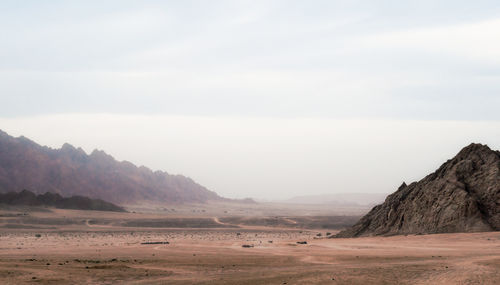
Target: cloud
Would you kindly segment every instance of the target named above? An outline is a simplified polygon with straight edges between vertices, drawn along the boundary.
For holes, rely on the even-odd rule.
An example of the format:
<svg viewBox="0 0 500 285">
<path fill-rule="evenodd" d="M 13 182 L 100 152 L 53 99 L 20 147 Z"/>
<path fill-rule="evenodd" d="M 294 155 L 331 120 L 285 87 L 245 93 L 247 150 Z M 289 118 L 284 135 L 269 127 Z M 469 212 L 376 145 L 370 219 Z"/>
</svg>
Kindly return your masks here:
<svg viewBox="0 0 500 285">
<path fill-rule="evenodd" d="M 396 51 L 400 50 L 404 50 L 409 53 L 415 52 L 436 53 L 448 56 L 452 56 L 468 60 L 478 60 L 488 64 L 493 62 L 497 64 L 500 63 L 500 39 L 499 35 L 500 25 L 500 18 L 493 18 L 495 19 L 484 20 L 476 22 L 455 24 L 455 25 L 431 27 L 406 29 L 380 33 L 362 37 L 359 40 L 359 44 L 365 49 L 387 49 Z"/>
<path fill-rule="evenodd" d="M 140 5 L 132 2 L 113 6 L 110 1 L 96 8 L 94 1 L 81 4 L 41 4 L 2 10 L 5 17 L 0 17 L 2 37 L 0 47 L 0 95 L 5 106 L 0 115 L 13 116 L 74 112 L 93 113 L 107 112 L 118 113 L 183 115 L 295 117 L 436 119 L 453 120 L 500 120 L 500 115 L 494 107 L 500 103 L 499 62 L 500 43 L 496 35 L 500 20 L 489 15 L 495 11 L 482 2 L 463 11 L 463 3 L 447 9 L 445 4 L 430 2 L 389 4 L 345 1 L 318 1 L 315 5 L 289 1 L 199 2 L 167 3 L 151 1 Z"/>
</svg>

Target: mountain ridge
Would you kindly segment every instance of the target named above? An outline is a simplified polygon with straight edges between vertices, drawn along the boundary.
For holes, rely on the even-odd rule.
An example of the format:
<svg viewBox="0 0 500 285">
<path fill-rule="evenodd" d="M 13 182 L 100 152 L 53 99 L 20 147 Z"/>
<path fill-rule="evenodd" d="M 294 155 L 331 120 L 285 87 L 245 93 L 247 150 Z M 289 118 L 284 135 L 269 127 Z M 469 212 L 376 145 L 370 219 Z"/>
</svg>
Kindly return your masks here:
<svg viewBox="0 0 500 285">
<path fill-rule="evenodd" d="M 81 196 L 62 197 L 61 195 L 48 192 L 38 195 L 28 190 L 23 190 L 20 192 L 16 192 L 0 193 L 0 204 L 5 204 L 11 206 L 40 206 L 53 207 L 61 209 L 89 210 L 102 211 L 127 212 L 123 208 L 100 199 L 91 199 L 87 197 Z"/>
<path fill-rule="evenodd" d="M 77 195 L 86 196 L 120 204 L 133 204 L 153 202 L 158 203 L 204 203 L 211 200 L 230 200 L 220 196 L 194 181 L 190 178 L 182 175 L 174 175 L 158 170 L 154 171 L 144 166 L 137 166 L 127 161 L 117 161 L 110 155 L 101 150 L 96 149 L 88 154 L 81 148 L 77 148 L 68 143 L 64 144 L 58 149 L 42 146 L 23 136 L 15 138 L 0 130 L 0 193 L 29 189 L 38 195 L 47 192 L 57 193 L 66 196 Z"/>
<path fill-rule="evenodd" d="M 344 193 L 322 194 L 303 195 L 297 196 L 284 200 L 278 200 L 278 202 L 290 204 L 316 204 L 321 205 L 328 204 L 338 206 L 363 206 L 376 205 L 380 203 L 384 200 L 388 193 L 363 193 Z"/>
<path fill-rule="evenodd" d="M 453 158 L 447 161 L 436 170 L 419 181 L 408 184 L 403 183 L 396 192 L 388 196 L 382 204 L 376 206 L 357 223 L 353 226 L 339 233 L 334 237 L 353 237 L 381 235 L 443 233 L 452 232 L 472 232 L 500 230 L 500 152 L 492 150 L 486 145 L 472 143 L 464 148 Z"/>
</svg>

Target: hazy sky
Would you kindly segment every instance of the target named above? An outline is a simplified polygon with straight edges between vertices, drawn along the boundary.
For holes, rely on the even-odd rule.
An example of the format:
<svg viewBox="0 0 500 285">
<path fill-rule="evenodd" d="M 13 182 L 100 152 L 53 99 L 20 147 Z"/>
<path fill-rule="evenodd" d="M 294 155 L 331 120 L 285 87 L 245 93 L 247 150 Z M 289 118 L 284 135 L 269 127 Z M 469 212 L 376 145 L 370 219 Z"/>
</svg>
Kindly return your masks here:
<svg viewBox="0 0 500 285">
<path fill-rule="evenodd" d="M 14 135 L 25 135 L 43 144 L 58 148 L 66 141 L 90 151 L 97 147 L 120 159 L 173 173 L 183 173 L 224 196 L 269 198 L 336 192 L 391 192 L 404 180 L 419 179 L 471 141 L 488 143 L 493 148 L 500 149 L 500 1 L 102 1 L 3 1 L 0 6 L 0 128 Z"/>
</svg>

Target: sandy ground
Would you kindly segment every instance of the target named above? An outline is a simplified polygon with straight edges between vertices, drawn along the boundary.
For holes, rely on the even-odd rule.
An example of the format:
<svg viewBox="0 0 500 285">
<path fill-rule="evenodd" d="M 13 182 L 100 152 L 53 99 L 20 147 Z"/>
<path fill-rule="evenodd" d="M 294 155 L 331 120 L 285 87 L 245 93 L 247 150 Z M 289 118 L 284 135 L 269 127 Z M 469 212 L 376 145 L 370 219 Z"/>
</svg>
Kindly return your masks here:
<svg viewBox="0 0 500 285">
<path fill-rule="evenodd" d="M 200 228 L 149 228 L 117 227 L 112 223 L 104 225 L 92 224 L 87 221 L 105 214 L 98 212 L 85 213 L 89 219 L 82 219 L 82 211 L 57 211 L 57 216 L 78 217 L 80 224 L 46 225 L 44 229 L 22 228 L 0 228 L 0 284 L 23 284 L 28 283 L 51 284 L 500 284 L 500 232 L 359 238 L 353 239 L 327 239 L 325 230 L 252 226 Z M 145 242 L 165 242 L 170 244 L 141 244 Z M 4 215 L 3 219 L 11 223 L 12 216 Z M 51 213 L 38 213 L 37 217 L 45 215 L 50 218 Z M 121 218 L 121 214 L 109 214 L 116 219 Z M 218 218 L 213 217 L 213 222 L 222 223 Z M 134 218 L 133 214 L 123 214 L 129 218 Z M 308 244 L 296 244 L 305 240 Z M 253 245 L 246 249 L 241 245 Z"/>
</svg>

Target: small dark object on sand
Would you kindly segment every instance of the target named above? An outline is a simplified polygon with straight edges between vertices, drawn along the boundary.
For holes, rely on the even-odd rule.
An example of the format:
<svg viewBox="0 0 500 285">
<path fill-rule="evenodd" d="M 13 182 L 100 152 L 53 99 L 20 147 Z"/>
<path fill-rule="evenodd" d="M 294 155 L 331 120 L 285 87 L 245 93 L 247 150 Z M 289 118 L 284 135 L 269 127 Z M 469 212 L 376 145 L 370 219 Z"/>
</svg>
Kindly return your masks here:
<svg viewBox="0 0 500 285">
<path fill-rule="evenodd" d="M 156 241 L 154 242 L 144 242 L 140 243 L 143 245 L 147 245 L 162 244 L 169 244 L 169 242 L 167 241 Z"/>
<path fill-rule="evenodd" d="M 241 246 L 244 248 L 252 248 L 255 246 L 251 245 L 245 244 Z"/>
<path fill-rule="evenodd" d="M 298 241 L 297 244 L 307 244 L 307 241 Z"/>
</svg>

